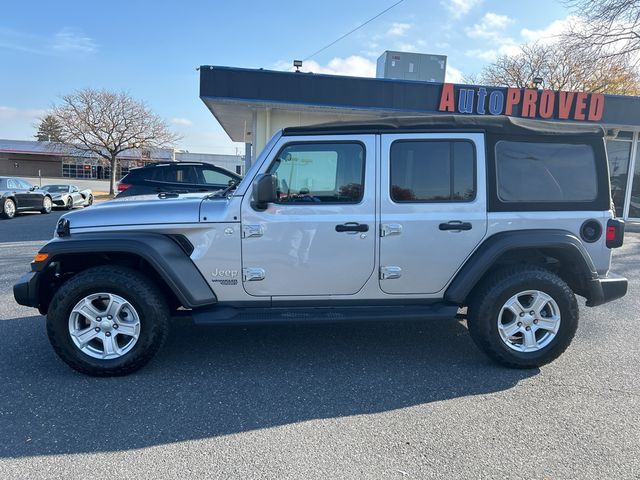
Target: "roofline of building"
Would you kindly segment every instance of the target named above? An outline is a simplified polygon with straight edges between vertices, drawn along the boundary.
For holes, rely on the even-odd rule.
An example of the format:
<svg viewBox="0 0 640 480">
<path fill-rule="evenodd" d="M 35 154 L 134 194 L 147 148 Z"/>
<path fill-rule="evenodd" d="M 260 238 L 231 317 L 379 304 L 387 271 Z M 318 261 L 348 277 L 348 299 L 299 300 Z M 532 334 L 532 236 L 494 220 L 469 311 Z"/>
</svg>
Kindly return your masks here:
<svg viewBox="0 0 640 480">
<path fill-rule="evenodd" d="M 289 72 L 221 66 L 203 65 L 200 69 L 200 97 L 229 136 L 235 141 L 241 141 L 244 136 L 239 126 L 242 121 L 249 121 L 252 109 L 272 108 L 309 110 L 315 108 L 319 111 L 336 111 L 347 114 L 408 115 L 428 115 L 441 114 L 441 100 L 445 87 L 452 84 L 418 81 Z M 640 96 L 600 95 L 605 105 L 603 115 L 594 122 L 601 124 L 640 127 Z M 472 103 L 478 101 L 481 91 L 485 105 L 481 110 L 474 105 L 470 113 L 485 113 L 488 100 L 493 93 L 499 96 L 504 104 L 508 91 L 507 87 L 498 87 L 463 84 L 452 85 L 455 99 L 454 105 L 457 109 L 461 92 L 472 92 Z M 581 122 L 587 121 L 572 113 L 568 118 L 559 116 L 560 95 L 571 95 L 570 108 L 574 113 L 577 107 L 577 93 L 553 92 L 554 102 L 552 119 L 564 122 L 575 120 Z M 517 104 L 509 114 L 522 117 L 522 105 Z M 468 114 L 448 109 L 448 113 Z M 588 110 L 591 98 L 584 107 Z M 536 118 L 542 119 L 537 111 Z"/>
</svg>

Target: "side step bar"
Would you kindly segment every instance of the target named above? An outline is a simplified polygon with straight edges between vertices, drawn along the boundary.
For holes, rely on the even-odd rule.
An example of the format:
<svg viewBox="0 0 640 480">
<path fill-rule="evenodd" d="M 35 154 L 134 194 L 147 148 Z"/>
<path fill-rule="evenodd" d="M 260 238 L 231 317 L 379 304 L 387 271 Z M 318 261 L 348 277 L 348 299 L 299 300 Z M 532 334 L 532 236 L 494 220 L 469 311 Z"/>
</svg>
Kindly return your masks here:
<svg viewBox="0 0 640 480">
<path fill-rule="evenodd" d="M 442 303 L 424 305 L 400 306 L 368 306 L 324 307 L 284 307 L 256 308 L 252 307 L 238 308 L 221 306 L 191 310 L 191 316 L 194 323 L 200 325 L 237 325 L 285 323 L 312 323 L 352 321 L 397 320 L 442 320 L 456 318 L 458 306 Z"/>
</svg>

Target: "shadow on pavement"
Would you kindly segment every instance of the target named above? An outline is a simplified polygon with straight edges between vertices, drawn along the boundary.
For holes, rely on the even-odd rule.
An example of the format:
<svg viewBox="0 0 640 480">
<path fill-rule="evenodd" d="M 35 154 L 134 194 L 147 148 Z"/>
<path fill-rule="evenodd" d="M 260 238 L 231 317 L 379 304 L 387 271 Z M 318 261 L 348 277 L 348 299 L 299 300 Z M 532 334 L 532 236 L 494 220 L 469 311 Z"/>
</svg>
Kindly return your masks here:
<svg viewBox="0 0 640 480">
<path fill-rule="evenodd" d="M 432 323 L 310 325 L 241 327 L 196 327 L 185 321 L 176 322 L 169 342 L 152 363 L 136 374 L 121 378 L 96 379 L 77 374 L 57 359 L 46 339 L 43 316 L 0 321 L 0 409 L 0 457 L 13 457 L 126 450 L 266 428 L 310 420 L 376 413 L 465 396 L 487 394 L 512 388 L 520 381 L 536 374 L 538 370 L 510 370 L 495 366 L 475 349 L 463 324 L 456 321 Z"/>
</svg>

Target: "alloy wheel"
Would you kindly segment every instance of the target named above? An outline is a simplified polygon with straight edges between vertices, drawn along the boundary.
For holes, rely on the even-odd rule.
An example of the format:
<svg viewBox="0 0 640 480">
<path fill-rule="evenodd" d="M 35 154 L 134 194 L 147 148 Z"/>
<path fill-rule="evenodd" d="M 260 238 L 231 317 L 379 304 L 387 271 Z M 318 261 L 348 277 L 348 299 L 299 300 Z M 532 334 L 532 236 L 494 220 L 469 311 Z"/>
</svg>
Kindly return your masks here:
<svg viewBox="0 0 640 480">
<path fill-rule="evenodd" d="M 95 293 L 85 297 L 76 304 L 69 317 L 68 328 L 73 342 L 82 352 L 91 357 L 104 360 L 116 359 L 128 353 L 136 344 L 139 338 L 141 325 L 139 316 L 132 304 L 122 297 L 111 293 Z"/>
<path fill-rule="evenodd" d="M 536 290 L 527 290 L 516 294 L 507 300 L 502 307 L 498 316 L 497 323 L 498 331 L 503 342 L 510 348 L 519 352 L 534 352 L 543 349 L 555 338 L 560 326 L 561 318 L 559 306 L 553 298 L 544 292 Z"/>
<path fill-rule="evenodd" d="M 4 203 L 4 213 L 7 218 L 12 218 L 15 216 L 16 210 L 15 203 L 10 199 L 6 199 Z"/>
</svg>

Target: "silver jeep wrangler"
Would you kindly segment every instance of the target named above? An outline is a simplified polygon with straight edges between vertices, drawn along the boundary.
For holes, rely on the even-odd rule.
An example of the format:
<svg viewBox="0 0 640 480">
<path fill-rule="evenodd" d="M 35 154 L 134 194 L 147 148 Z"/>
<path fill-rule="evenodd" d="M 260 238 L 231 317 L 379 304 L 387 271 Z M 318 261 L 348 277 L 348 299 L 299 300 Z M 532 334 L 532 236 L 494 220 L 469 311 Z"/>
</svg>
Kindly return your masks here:
<svg viewBox="0 0 640 480">
<path fill-rule="evenodd" d="M 624 224 L 613 215 L 603 129 L 595 125 L 560 124 L 503 117 L 439 116 L 288 128 L 273 137 L 240 184 L 208 196 L 162 193 L 150 201 L 111 201 L 88 210 L 66 214 L 58 223 L 55 238 L 41 249 L 27 274 L 13 287 L 16 300 L 47 315 L 47 334 L 57 354 L 72 368 L 91 375 L 107 376 L 131 373 L 148 362 L 166 340 L 172 315 L 187 314 L 197 323 L 218 325 L 289 321 L 302 322 L 390 319 L 451 320 L 465 307 L 469 332 L 480 349 L 505 366 L 524 368 L 540 366 L 558 357 L 571 342 L 579 321 L 575 294 L 585 297 L 589 307 L 625 296 L 628 280 L 608 274 L 612 249 L 623 244 Z"/>
</svg>

